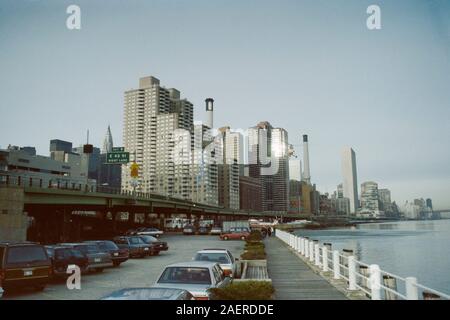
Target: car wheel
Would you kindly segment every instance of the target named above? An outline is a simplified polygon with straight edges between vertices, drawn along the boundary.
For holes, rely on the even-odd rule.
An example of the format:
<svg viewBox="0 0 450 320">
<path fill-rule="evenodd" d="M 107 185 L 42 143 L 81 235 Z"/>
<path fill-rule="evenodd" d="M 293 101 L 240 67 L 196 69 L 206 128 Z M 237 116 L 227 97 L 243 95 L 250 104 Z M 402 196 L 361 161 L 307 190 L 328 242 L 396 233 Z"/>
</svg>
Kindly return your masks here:
<svg viewBox="0 0 450 320">
<path fill-rule="evenodd" d="M 119 262 L 113 262 L 113 266 L 116 267 L 120 266 L 121 263 Z"/>
<path fill-rule="evenodd" d="M 241 240 L 246 240 L 246 237 L 245 236 L 241 236 Z"/>
<path fill-rule="evenodd" d="M 227 241 L 225 240 L 228 240 L 228 238 L 229 237 L 225 236 L 224 235 L 223 240 Z"/>
<path fill-rule="evenodd" d="M 104 268 L 96 268 L 95 271 L 99 273 L 103 272 Z"/>
<path fill-rule="evenodd" d="M 159 251 L 155 251 L 154 253 L 155 257 L 157 254 L 158 256 L 160 252 Z"/>
</svg>

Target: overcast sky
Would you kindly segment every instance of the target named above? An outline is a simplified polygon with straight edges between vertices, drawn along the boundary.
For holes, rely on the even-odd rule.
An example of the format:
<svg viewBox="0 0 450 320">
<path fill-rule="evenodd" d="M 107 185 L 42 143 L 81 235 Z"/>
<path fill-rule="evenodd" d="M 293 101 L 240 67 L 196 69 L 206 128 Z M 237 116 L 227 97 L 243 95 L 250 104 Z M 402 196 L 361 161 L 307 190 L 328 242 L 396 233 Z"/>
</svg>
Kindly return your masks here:
<svg viewBox="0 0 450 320">
<path fill-rule="evenodd" d="M 153 0 L 64 1 L 0 0 L 0 146 L 4 148 L 9 144 L 37 146 L 38 153 L 47 155 L 49 139 L 57 138 L 71 141 L 77 145 L 85 142 L 86 130 L 90 129 L 92 143 L 100 146 L 109 123 L 117 146 L 122 142 L 123 91 L 136 87 L 140 76 L 155 75 L 165 87 L 174 87 L 195 104 L 195 120 L 204 120 L 204 98 L 215 98 L 215 126 L 229 125 L 234 128 L 247 128 L 263 120 L 288 130 L 290 142 L 300 151 L 301 134 L 309 134 L 312 179 L 322 192 L 332 192 L 341 180 L 340 151 L 343 146 L 351 146 L 356 152 L 359 183 L 372 180 L 392 190 L 393 199 L 400 203 L 418 197 L 432 197 L 435 207 L 450 208 L 450 0 L 399 0 L 393 1 L 339 0 L 331 1 L 193 0 L 189 1 Z M 371 31 L 366 28 L 367 8 L 371 3 L 381 6 L 382 30 Z M 71 3 L 81 6 L 81 30 L 67 30 L 66 25 L 66 9 Z"/>
</svg>

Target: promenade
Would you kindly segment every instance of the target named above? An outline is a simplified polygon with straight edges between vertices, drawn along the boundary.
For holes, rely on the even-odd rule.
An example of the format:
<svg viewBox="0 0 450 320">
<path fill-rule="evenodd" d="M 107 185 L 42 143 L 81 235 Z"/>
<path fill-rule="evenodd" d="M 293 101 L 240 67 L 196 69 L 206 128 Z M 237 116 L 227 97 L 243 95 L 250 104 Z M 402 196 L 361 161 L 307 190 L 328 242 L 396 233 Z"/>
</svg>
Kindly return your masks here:
<svg viewBox="0 0 450 320">
<path fill-rule="evenodd" d="M 346 300 L 347 298 L 344 294 L 339 291 L 319 275 L 315 273 L 280 240 L 273 235 L 265 241 L 267 257 L 268 270 L 269 276 L 275 289 L 275 299 L 280 300 Z"/>
</svg>

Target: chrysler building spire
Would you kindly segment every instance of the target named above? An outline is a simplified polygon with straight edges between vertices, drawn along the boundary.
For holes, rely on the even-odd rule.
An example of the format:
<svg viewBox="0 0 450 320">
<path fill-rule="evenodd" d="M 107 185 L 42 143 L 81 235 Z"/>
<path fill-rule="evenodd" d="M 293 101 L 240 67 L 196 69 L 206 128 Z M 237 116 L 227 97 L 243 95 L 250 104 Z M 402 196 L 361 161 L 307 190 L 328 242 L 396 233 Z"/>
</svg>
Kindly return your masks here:
<svg viewBox="0 0 450 320">
<path fill-rule="evenodd" d="M 108 127 L 104 140 L 103 144 L 102 153 L 107 153 L 112 152 L 113 144 L 113 140 L 109 124 Z"/>
</svg>

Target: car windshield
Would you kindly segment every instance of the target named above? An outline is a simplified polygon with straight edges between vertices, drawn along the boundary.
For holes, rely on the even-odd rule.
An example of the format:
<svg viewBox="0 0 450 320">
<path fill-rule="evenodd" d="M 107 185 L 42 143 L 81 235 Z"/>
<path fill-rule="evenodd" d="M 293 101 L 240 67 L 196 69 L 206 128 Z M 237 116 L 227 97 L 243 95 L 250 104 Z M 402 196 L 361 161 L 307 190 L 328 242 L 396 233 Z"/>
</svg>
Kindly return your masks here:
<svg viewBox="0 0 450 320">
<path fill-rule="evenodd" d="M 79 250 L 75 249 L 71 249 L 71 252 L 74 257 L 79 258 L 84 258 L 84 257 L 83 253 Z"/>
<path fill-rule="evenodd" d="M 143 242 L 143 240 L 141 238 L 137 237 L 132 237 L 134 238 L 130 238 L 130 243 L 133 244 L 142 244 Z"/>
<path fill-rule="evenodd" d="M 117 250 L 118 248 L 116 244 L 110 241 L 105 241 L 100 243 L 100 248 L 103 250 Z"/>
<path fill-rule="evenodd" d="M 8 251 L 7 263 L 17 263 L 32 262 L 36 262 L 47 261 L 47 256 L 44 249 L 39 246 L 24 246 L 22 247 L 11 247 Z"/>
<path fill-rule="evenodd" d="M 225 253 L 210 253 L 204 252 L 202 253 L 197 253 L 194 259 L 198 261 L 206 261 L 217 262 L 221 264 L 227 264 L 231 263 L 229 258 L 227 254 Z"/>
<path fill-rule="evenodd" d="M 158 283 L 173 283 L 196 284 L 211 284 L 210 273 L 208 268 L 192 267 L 169 267 L 165 269 L 165 270 L 158 281 Z"/>
<path fill-rule="evenodd" d="M 82 252 L 82 253 L 86 254 L 93 253 L 97 253 L 98 251 L 98 249 L 97 245 L 79 245 L 74 247 Z"/>
<path fill-rule="evenodd" d="M 141 236 L 141 238 L 144 242 L 148 243 L 155 242 L 159 241 L 157 239 L 151 236 Z"/>
</svg>

